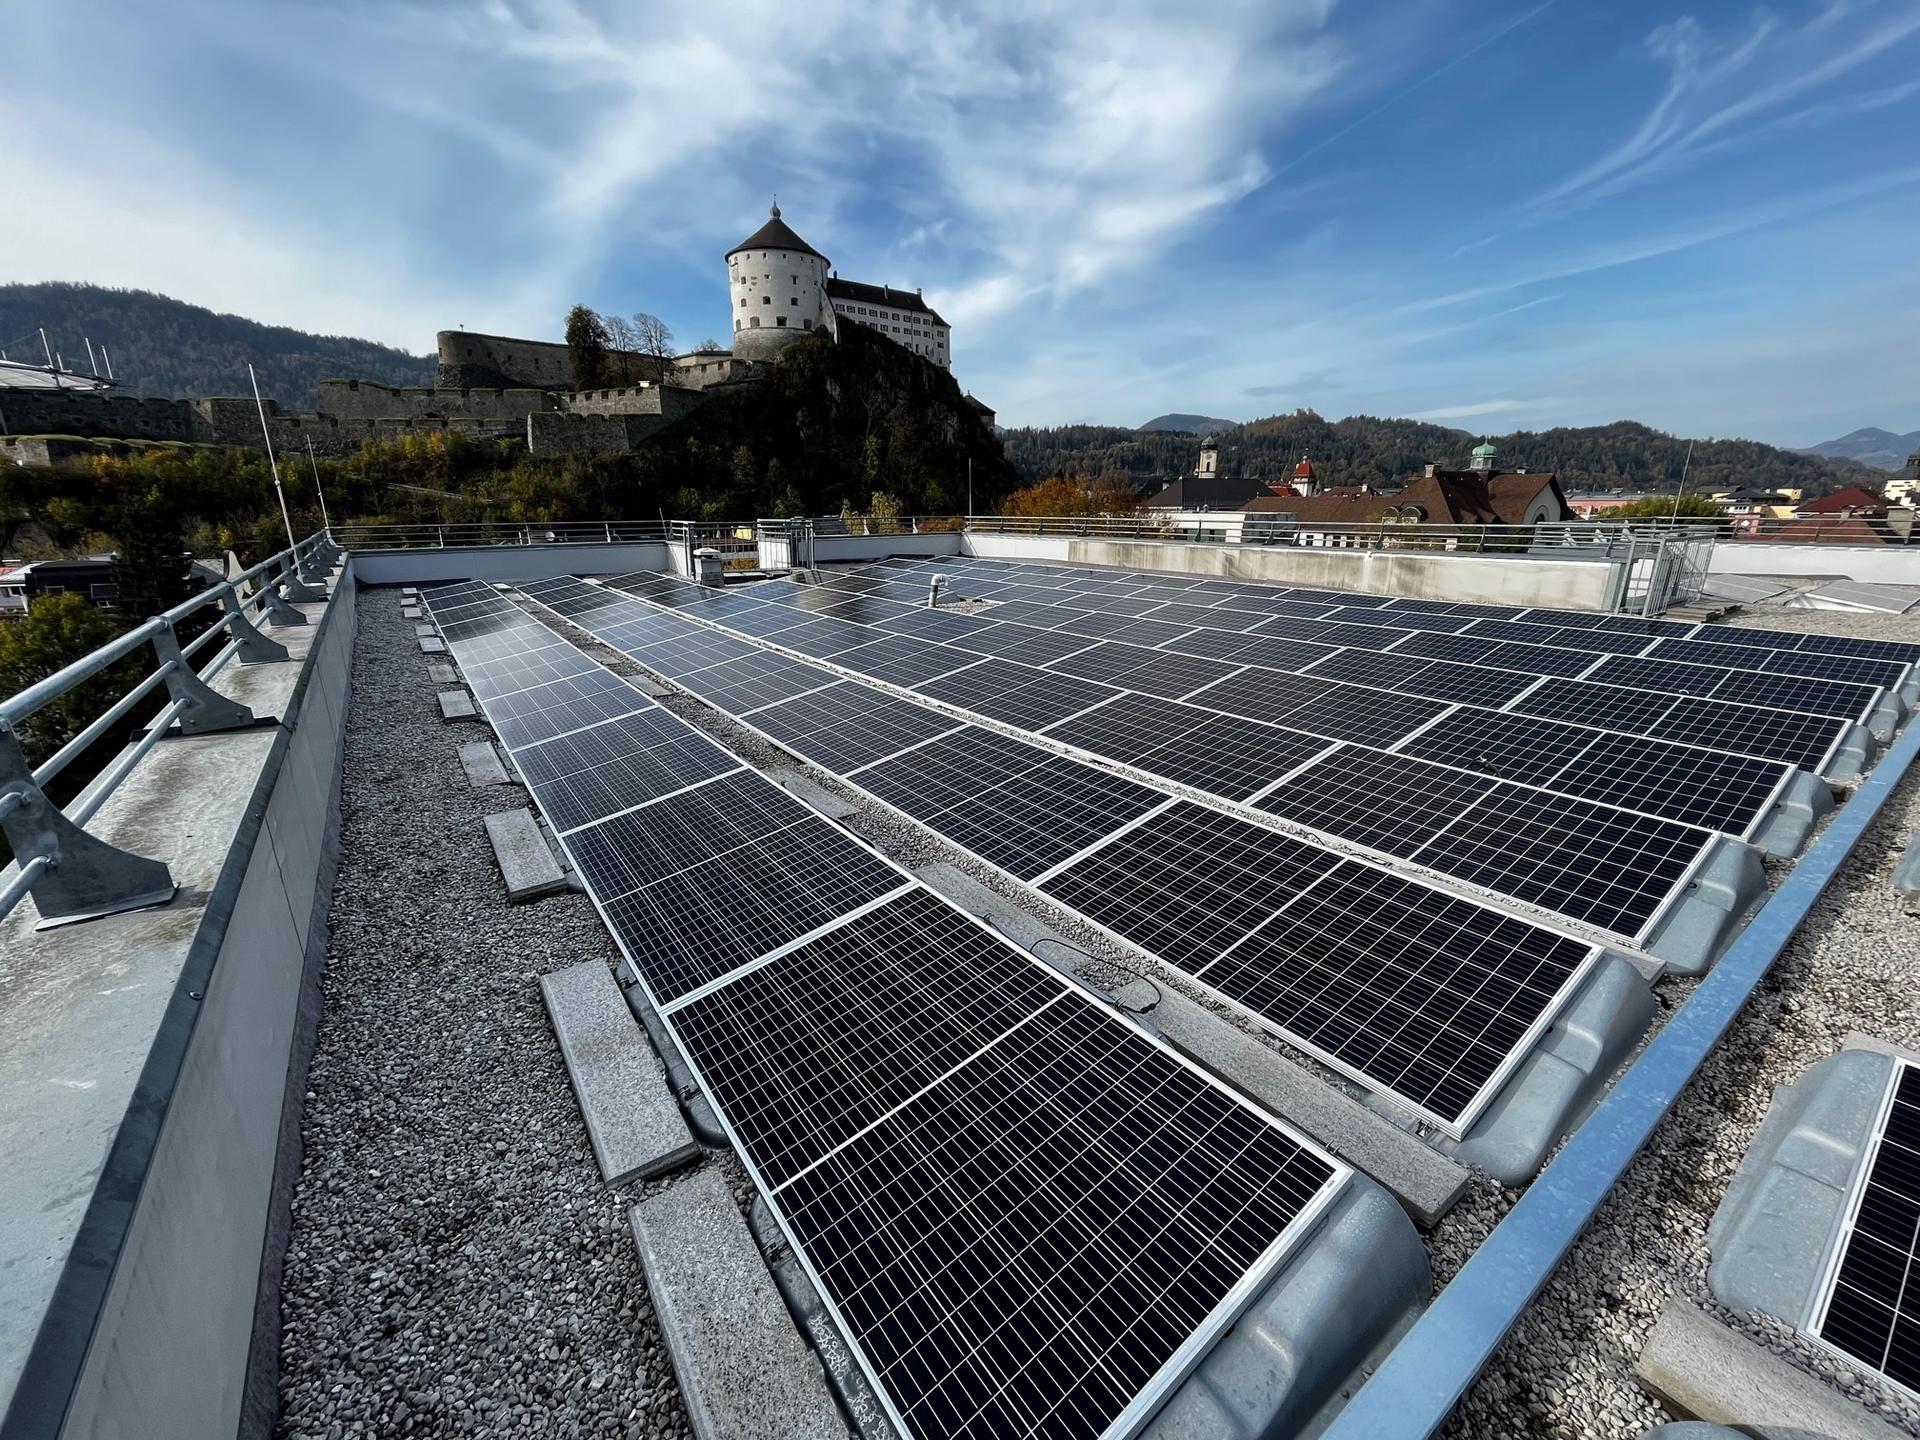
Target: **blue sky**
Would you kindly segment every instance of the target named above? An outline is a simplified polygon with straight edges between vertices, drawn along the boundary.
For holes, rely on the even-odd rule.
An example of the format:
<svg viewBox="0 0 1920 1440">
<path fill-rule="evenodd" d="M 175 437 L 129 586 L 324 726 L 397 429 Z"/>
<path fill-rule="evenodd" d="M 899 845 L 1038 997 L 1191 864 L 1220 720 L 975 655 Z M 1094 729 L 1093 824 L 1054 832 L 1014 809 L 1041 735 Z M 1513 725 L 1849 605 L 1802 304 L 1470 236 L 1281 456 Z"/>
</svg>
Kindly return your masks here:
<svg viewBox="0 0 1920 1440">
<path fill-rule="evenodd" d="M 1249 3 L 932 4 L 445 0 L 170 0 L 166 3 L 0 1 L 9 83 L 0 93 L 0 280 L 71 279 L 142 286 L 259 319 L 428 350 L 441 327 L 555 336 L 568 303 L 660 313 L 686 345 L 727 332 L 723 251 L 757 226 L 776 191 L 788 220 L 851 278 L 922 288 L 953 324 L 956 374 L 1010 423 L 1141 422 L 1171 408 L 1244 419 L 1309 405 L 1325 414 L 1416 415 L 1492 432 L 1635 417 L 1669 430 L 1807 444 L 1865 424 L 1920 426 L 1920 4 L 1912 0 L 1779 0 L 1765 8 L 1716 0 L 1253 0 Z"/>
</svg>

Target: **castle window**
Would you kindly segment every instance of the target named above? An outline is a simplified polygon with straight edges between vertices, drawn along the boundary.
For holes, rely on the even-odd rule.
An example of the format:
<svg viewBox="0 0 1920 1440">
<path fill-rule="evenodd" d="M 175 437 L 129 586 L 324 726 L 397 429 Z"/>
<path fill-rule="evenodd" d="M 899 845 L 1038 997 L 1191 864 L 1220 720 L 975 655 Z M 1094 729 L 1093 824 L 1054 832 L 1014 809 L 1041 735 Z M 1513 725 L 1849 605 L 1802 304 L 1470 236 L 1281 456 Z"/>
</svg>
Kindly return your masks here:
<svg viewBox="0 0 1920 1440">
<path fill-rule="evenodd" d="M 800 283 L 800 277 L 797 275 L 792 275 L 791 280 L 792 284 L 796 286 Z"/>
<path fill-rule="evenodd" d="M 760 328 L 760 321 L 759 317 L 755 316 L 750 318 L 750 328 Z"/>
<path fill-rule="evenodd" d="M 803 319 L 803 328 L 811 331 L 812 325 L 811 319 Z"/>
<path fill-rule="evenodd" d="M 771 297 L 770 294 L 762 296 L 763 304 L 771 305 Z"/>
<path fill-rule="evenodd" d="M 790 298 L 790 305 L 794 306 L 798 306 L 799 302 L 797 295 Z"/>
<path fill-rule="evenodd" d="M 742 297 L 739 303 L 741 308 L 744 308 L 748 303 L 746 297 Z"/>
<path fill-rule="evenodd" d="M 787 323 L 787 316 L 781 315 L 776 317 L 776 327 L 785 327 Z"/>
</svg>

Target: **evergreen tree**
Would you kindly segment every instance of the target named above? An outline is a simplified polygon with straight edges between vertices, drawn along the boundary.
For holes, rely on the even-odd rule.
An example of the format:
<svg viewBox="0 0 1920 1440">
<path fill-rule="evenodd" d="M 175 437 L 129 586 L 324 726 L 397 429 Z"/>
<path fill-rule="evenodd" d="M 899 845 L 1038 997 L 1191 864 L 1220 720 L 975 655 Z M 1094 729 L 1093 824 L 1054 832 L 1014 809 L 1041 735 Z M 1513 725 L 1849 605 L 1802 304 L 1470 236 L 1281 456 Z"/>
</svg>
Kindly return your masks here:
<svg viewBox="0 0 1920 1440">
<path fill-rule="evenodd" d="M 190 594 L 189 569 L 184 521 L 178 508 L 156 489 L 123 501 L 112 524 L 117 546 L 114 568 L 115 610 L 124 625 L 132 627 L 181 603 Z"/>
<path fill-rule="evenodd" d="M 568 349 L 575 390 L 588 390 L 605 387 L 610 377 L 611 339 L 604 320 L 586 304 L 575 304 L 568 313 L 565 328 L 565 343 Z"/>
</svg>

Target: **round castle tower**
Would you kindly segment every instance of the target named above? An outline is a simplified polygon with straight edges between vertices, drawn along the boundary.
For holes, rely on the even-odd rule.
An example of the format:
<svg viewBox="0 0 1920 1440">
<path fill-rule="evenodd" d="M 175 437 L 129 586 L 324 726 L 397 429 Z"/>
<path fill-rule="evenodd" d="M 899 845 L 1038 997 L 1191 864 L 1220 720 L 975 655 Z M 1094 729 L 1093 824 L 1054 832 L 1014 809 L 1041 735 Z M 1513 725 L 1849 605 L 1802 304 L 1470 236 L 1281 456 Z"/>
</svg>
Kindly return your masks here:
<svg viewBox="0 0 1920 1440">
<path fill-rule="evenodd" d="M 784 223 L 776 202 L 766 223 L 726 255 L 733 321 L 732 354 L 740 360 L 772 360 L 784 345 L 824 325 L 826 312 L 824 288 L 830 262 Z"/>
</svg>

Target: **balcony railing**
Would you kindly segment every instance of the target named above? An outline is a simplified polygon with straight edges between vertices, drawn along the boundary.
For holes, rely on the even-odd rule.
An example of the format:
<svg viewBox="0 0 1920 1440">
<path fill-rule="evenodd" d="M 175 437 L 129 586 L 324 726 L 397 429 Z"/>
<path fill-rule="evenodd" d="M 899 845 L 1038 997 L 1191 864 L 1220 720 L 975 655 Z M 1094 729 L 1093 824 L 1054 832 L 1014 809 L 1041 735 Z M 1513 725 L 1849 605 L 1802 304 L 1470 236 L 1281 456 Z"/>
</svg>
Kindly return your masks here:
<svg viewBox="0 0 1920 1440">
<path fill-rule="evenodd" d="M 230 662 L 285 662 L 288 649 L 259 630 L 263 622 L 282 627 L 309 623 L 293 605 L 327 598 L 320 586 L 342 553 L 324 534 L 316 534 L 124 633 L 119 638 L 0 702 L 0 823 L 19 868 L 0 888 L 0 917 L 31 892 L 44 924 L 60 924 L 166 901 L 175 889 L 167 864 L 123 851 L 88 833 L 85 827 L 156 743 L 168 733 L 200 734 L 252 725 L 256 720 L 249 708 L 215 691 L 207 682 Z M 152 652 L 153 668 L 47 758 L 34 765 L 21 745 L 18 728 L 36 713 L 144 649 Z M 71 764 L 163 688 L 167 699 L 136 739 L 64 809 L 46 791 Z M 208 611 L 217 612 L 207 628 L 182 646 L 177 635 L 181 624 Z"/>
</svg>

